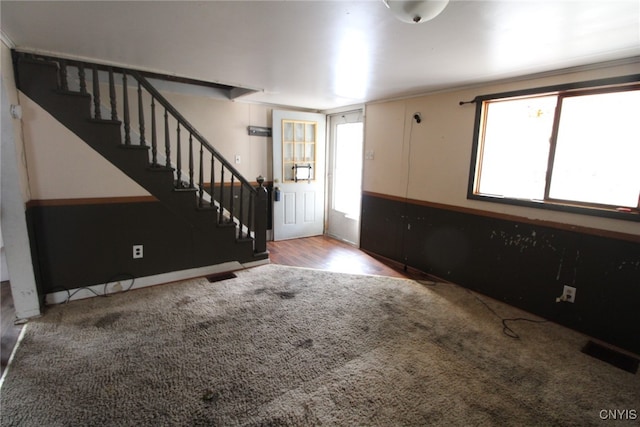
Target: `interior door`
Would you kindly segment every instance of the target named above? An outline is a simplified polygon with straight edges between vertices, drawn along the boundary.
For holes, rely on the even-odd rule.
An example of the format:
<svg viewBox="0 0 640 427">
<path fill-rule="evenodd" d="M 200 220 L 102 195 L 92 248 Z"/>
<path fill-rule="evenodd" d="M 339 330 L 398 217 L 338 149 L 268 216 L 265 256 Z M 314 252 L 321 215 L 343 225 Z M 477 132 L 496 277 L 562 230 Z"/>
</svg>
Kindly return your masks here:
<svg viewBox="0 0 640 427">
<path fill-rule="evenodd" d="M 362 111 L 332 115 L 329 121 L 330 136 L 329 140 L 328 209 L 327 234 L 340 240 L 359 246 L 363 156 L 363 128 Z"/>
<path fill-rule="evenodd" d="M 324 215 L 325 205 L 324 201 L 325 183 L 325 146 L 326 118 L 322 114 L 277 110 L 273 110 L 273 167 L 274 187 L 273 236 L 275 241 L 320 235 L 324 233 Z"/>
</svg>

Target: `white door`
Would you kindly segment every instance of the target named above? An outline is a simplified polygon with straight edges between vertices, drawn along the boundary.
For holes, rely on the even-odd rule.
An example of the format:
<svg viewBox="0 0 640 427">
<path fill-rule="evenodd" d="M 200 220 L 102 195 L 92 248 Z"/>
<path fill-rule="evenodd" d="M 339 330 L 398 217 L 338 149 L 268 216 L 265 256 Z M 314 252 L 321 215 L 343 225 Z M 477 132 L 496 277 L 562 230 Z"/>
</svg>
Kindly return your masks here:
<svg viewBox="0 0 640 427">
<path fill-rule="evenodd" d="M 273 228 L 274 241 L 281 240 L 322 235 L 324 231 L 325 141 L 326 118 L 322 114 L 273 110 L 273 167 L 274 189 Z"/>
<path fill-rule="evenodd" d="M 329 192 L 327 234 L 340 240 L 359 246 L 360 234 L 360 219 L 363 155 L 363 130 L 362 111 L 347 113 L 330 116 L 329 161 L 329 169 L 328 178 Z"/>
</svg>

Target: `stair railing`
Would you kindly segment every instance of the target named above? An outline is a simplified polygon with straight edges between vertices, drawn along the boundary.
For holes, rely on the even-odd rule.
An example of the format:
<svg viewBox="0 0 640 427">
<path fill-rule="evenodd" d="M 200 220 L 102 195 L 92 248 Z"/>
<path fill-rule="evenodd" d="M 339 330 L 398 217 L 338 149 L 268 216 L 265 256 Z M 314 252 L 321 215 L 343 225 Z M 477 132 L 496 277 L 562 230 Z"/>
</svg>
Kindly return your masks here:
<svg viewBox="0 0 640 427">
<path fill-rule="evenodd" d="M 78 86 L 78 92 L 93 96 L 92 120 L 122 121 L 123 146 L 141 146 L 150 148 L 150 167 L 154 169 L 170 169 L 174 171 L 174 187 L 176 191 L 194 191 L 197 195 L 197 209 L 218 209 L 217 220 L 218 224 L 237 226 L 237 240 L 254 238 L 254 253 L 266 252 L 267 191 L 263 184 L 263 179 L 258 178 L 258 187 L 254 188 L 160 92 L 138 71 L 117 67 L 40 55 L 28 55 L 33 58 L 56 62 L 59 66 L 59 89 L 70 92 L 70 79 Z M 100 90 L 100 71 L 107 76 L 109 119 L 103 117 L 103 107 Z M 132 111 L 137 113 L 138 128 L 137 145 L 132 129 Z M 118 74 L 121 82 L 121 99 L 117 97 L 116 78 Z M 163 138 L 158 137 L 158 108 L 164 122 L 159 128 Z M 91 75 L 92 93 L 87 90 L 87 69 Z M 147 133 L 145 119 L 150 116 L 150 142 Z M 131 82 L 138 95 L 131 97 L 129 91 Z M 73 68 L 77 70 L 77 81 L 72 76 Z M 122 119 L 118 115 L 118 104 L 122 105 L 121 111 Z M 171 128 L 175 129 L 175 138 L 172 142 Z M 188 141 L 187 147 L 183 147 L 183 141 Z M 130 103 L 137 107 L 131 110 Z M 209 183 L 205 183 L 205 176 L 209 179 Z"/>
</svg>

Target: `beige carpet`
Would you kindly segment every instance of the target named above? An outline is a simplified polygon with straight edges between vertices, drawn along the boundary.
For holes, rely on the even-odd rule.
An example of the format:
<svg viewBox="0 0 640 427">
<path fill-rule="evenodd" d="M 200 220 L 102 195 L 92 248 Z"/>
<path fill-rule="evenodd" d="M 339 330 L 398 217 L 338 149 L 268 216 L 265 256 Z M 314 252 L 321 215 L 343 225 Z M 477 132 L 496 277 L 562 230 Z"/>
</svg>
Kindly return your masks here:
<svg viewBox="0 0 640 427">
<path fill-rule="evenodd" d="M 511 323 L 520 340 L 505 336 L 499 319 L 467 290 L 448 284 L 427 285 L 408 280 L 334 273 L 273 265 L 238 272 L 237 278 L 214 283 L 199 279 L 50 307 L 43 318 L 30 322 L 1 388 L 1 426 L 68 426 L 137 425 L 218 426 L 342 425 L 346 426 L 451 425 L 577 425 L 638 425 L 638 420 L 602 421 L 600 410 L 640 410 L 640 378 L 579 352 L 587 338 L 552 323 Z M 501 317 L 532 317 L 509 306 L 481 297 Z"/>
</svg>

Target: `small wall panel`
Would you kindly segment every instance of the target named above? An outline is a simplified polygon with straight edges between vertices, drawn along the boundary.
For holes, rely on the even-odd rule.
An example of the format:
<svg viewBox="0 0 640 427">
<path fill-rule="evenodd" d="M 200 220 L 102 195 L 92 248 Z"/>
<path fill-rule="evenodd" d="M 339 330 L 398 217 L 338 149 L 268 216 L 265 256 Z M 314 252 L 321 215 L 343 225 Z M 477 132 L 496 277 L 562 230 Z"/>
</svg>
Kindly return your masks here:
<svg viewBox="0 0 640 427">
<path fill-rule="evenodd" d="M 294 192 L 283 193 L 284 213 L 284 224 L 290 225 L 292 224 L 296 224 L 296 193 Z"/>
</svg>

